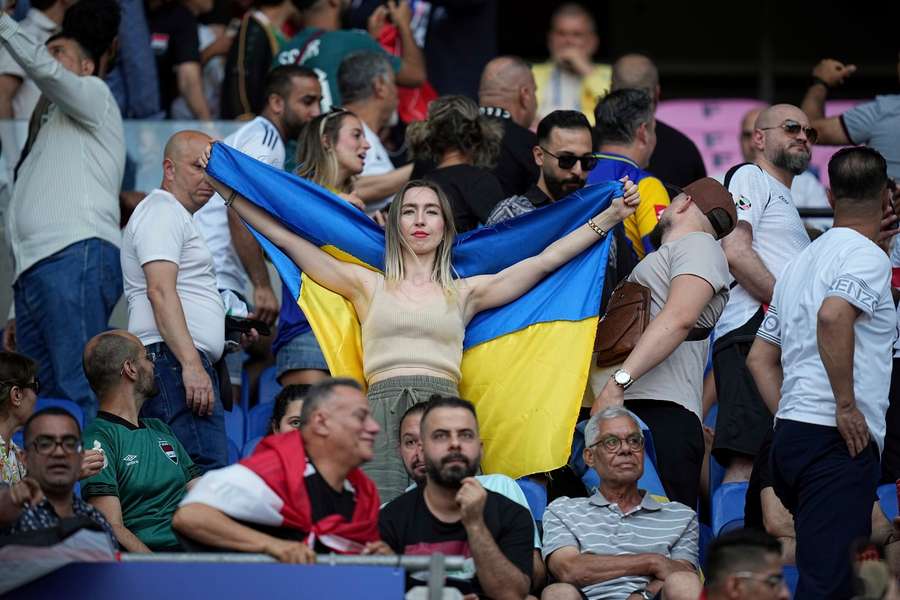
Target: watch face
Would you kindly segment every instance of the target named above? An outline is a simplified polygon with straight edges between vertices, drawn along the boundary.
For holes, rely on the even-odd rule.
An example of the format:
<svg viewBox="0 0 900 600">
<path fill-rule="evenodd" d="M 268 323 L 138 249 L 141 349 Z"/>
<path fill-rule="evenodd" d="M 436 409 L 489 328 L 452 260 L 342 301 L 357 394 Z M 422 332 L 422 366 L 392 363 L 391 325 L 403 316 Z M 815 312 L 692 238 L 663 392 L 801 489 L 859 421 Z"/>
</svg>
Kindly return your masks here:
<svg viewBox="0 0 900 600">
<path fill-rule="evenodd" d="M 619 370 L 615 374 L 615 380 L 617 384 L 623 385 L 629 382 L 631 378 L 627 372 Z"/>
</svg>

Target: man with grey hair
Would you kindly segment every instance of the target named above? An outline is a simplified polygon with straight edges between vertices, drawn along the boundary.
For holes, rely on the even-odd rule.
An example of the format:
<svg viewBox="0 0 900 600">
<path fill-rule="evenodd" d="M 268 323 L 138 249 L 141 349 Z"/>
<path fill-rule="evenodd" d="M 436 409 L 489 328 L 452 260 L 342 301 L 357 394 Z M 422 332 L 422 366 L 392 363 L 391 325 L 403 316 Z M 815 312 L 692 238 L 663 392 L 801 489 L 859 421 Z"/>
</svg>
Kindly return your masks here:
<svg viewBox="0 0 900 600">
<path fill-rule="evenodd" d="M 521 58 L 514 56 L 502 56 L 489 61 L 482 74 L 479 91 L 479 103 L 482 114 L 498 120 L 503 124 L 504 130 L 500 156 L 494 174 L 500 182 L 505 197 L 524 194 L 538 180 L 539 170 L 533 159 L 532 150 L 538 143 L 536 136 L 530 129 L 537 115 L 536 84 L 529 65 Z"/>
<path fill-rule="evenodd" d="M 657 120 L 656 125 L 657 144 L 647 169 L 664 182 L 682 186 L 706 176 L 706 171 L 702 157 L 696 146 L 687 136 L 668 125 Z M 630 88 L 645 90 L 653 99 L 655 111 L 661 98 L 658 69 L 650 58 L 639 54 L 626 54 L 618 59 L 613 66 L 611 90 Z"/>
<path fill-rule="evenodd" d="M 662 596 L 668 600 L 697 599 L 702 589 L 696 573 L 699 563 L 699 532 L 697 518 L 693 510 L 677 502 L 663 501 L 638 488 L 637 483 L 643 473 L 644 441 L 636 415 L 622 407 L 609 407 L 592 416 L 586 427 L 584 461 L 597 472 L 601 480 L 599 490 L 589 498 L 559 498 L 548 505 L 544 517 L 544 556 L 549 570 L 559 582 L 545 588 L 541 600 L 598 599 L 641 600 Z M 673 572 L 684 574 L 668 581 Z"/>
<path fill-rule="evenodd" d="M 412 171 L 412 164 L 399 170 L 395 168 L 380 138 L 380 132 L 397 122 L 398 93 L 392 64 L 386 55 L 370 51 L 360 51 L 349 55 L 342 61 L 338 70 L 338 86 L 346 109 L 356 114 L 362 123 L 365 137 L 370 146 L 366 153 L 363 170 L 360 178 L 355 189 L 366 204 L 368 210 L 378 210 L 388 204 L 393 196 L 408 180 Z"/>
<path fill-rule="evenodd" d="M 282 562 L 299 563 L 315 562 L 315 552 L 370 553 L 391 553 L 386 545 L 378 540 L 378 495 L 374 483 L 358 468 L 373 457 L 374 440 L 380 428 L 371 415 L 366 397 L 355 379 L 329 378 L 311 386 L 305 396 L 299 431 L 264 438 L 251 457 L 237 464 L 205 474 L 183 500 L 173 520 L 173 527 L 192 541 L 211 546 L 244 552 L 267 553 Z"/>
</svg>

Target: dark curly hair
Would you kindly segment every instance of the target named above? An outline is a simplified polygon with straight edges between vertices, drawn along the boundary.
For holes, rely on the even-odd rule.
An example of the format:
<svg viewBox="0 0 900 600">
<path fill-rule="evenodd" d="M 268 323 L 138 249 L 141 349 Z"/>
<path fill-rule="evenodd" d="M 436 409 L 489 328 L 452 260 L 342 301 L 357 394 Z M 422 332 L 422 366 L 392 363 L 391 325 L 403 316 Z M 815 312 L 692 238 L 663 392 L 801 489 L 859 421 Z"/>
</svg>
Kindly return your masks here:
<svg viewBox="0 0 900 600">
<path fill-rule="evenodd" d="M 62 33 L 63 37 L 75 39 L 95 63 L 98 70 L 101 57 L 109 50 L 118 34 L 121 21 L 121 11 L 117 0 L 79 0 L 65 12 L 62 27 Z"/>
<path fill-rule="evenodd" d="M 451 95 L 438 98 L 428 106 L 428 119 L 410 124 L 407 130 L 407 139 L 412 159 L 439 163 L 446 151 L 459 150 L 465 152 L 476 166 L 493 169 L 499 156 L 503 132 L 502 124 L 480 114 L 478 107 L 471 99 L 460 95 Z"/>
</svg>

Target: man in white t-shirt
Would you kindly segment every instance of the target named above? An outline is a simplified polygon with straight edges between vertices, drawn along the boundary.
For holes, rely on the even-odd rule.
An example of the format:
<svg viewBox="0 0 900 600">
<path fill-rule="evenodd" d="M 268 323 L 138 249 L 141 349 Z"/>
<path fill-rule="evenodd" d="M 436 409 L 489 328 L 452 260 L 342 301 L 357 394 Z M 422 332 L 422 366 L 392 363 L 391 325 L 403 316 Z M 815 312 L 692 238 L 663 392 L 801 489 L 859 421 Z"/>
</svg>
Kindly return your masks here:
<svg viewBox="0 0 900 600">
<path fill-rule="evenodd" d="M 193 221 L 193 215 L 209 201 L 214 192 L 197 160 L 211 140 L 206 134 L 194 131 L 182 131 L 172 136 L 166 145 L 161 188 L 152 191 L 136 208 L 124 232 L 121 260 L 129 313 L 128 330 L 140 339 L 155 364 L 155 375 L 161 394 L 146 401 L 141 411 L 141 418 L 158 418 L 168 424 L 193 460 L 204 472 L 227 465 L 227 444 L 217 376 L 212 366 L 223 354 L 225 312 L 222 298 L 218 292 L 212 254 Z"/>
<path fill-rule="evenodd" d="M 213 257 L 217 284 L 226 306 L 226 313 L 238 317 L 247 317 L 250 309 L 247 305 L 252 286 L 252 312 L 249 316 L 260 320 L 272 326 L 278 316 L 279 304 L 272 287 L 261 247 L 234 211 L 227 210 L 221 197 L 217 194 L 194 214 L 195 225 L 203 236 Z M 276 168 L 283 169 L 285 160 L 285 140 L 296 139 L 304 125 L 320 114 L 321 89 L 317 74 L 309 68 L 295 65 L 283 65 L 269 71 L 264 82 L 266 103 L 260 115 L 248 122 L 224 140 L 225 144 Z M 232 352 L 226 357 L 231 385 L 239 388 L 241 381 L 242 357 L 241 352 Z M 235 389 L 233 396 L 239 398 L 239 389 Z"/>
<path fill-rule="evenodd" d="M 355 188 L 356 193 L 363 199 L 369 212 L 384 208 L 411 176 L 411 166 L 396 170 L 379 136 L 382 130 L 396 122 L 398 99 L 394 73 L 390 60 L 384 54 L 368 51 L 361 51 L 349 55 L 342 61 L 338 71 L 338 84 L 345 108 L 358 116 L 362 122 L 365 136 L 370 145 L 365 157 L 364 168 Z"/>
<path fill-rule="evenodd" d="M 719 463 L 726 467 L 725 481 L 749 480 L 753 461 L 772 422 L 772 416 L 760 398 L 752 377 L 746 368 L 746 357 L 762 318 L 764 306 L 770 302 L 774 285 L 787 263 L 811 242 L 792 199 L 791 188 L 794 177 L 807 169 L 816 135 L 805 114 L 793 105 L 778 104 L 763 110 L 756 121 L 751 138 L 756 157 L 755 162 L 736 166 L 726 175 L 725 184 L 737 200 L 738 225 L 721 243 L 734 279 L 728 303 L 716 326 L 713 364 L 719 408 L 712 451 Z"/>
<path fill-rule="evenodd" d="M 834 226 L 805 249 L 781 272 L 769 307 L 747 361 L 766 404 L 777 413 L 771 460 L 775 493 L 793 515 L 796 532 L 796 555 L 800 578 L 795 598 L 850 598 L 853 593 L 850 545 L 859 538 L 869 539 L 872 505 L 880 475 L 879 458 L 885 438 L 885 418 L 891 374 L 891 349 L 896 339 L 897 321 L 890 287 L 891 265 L 881 242 L 881 216 L 888 200 L 886 160 L 876 151 L 857 146 L 839 151 L 829 162 L 830 196 L 835 210 Z"/>
<path fill-rule="evenodd" d="M 608 407 L 624 405 L 650 426 L 658 453 L 658 471 L 669 499 L 696 507 L 704 452 L 704 441 L 701 421 L 703 377 L 709 349 L 709 337 L 728 300 L 730 277 L 725 256 L 717 241 L 728 235 L 738 223 L 734 199 L 723 186 L 711 178 L 703 178 L 685 187 L 662 213 L 658 227 L 662 244 L 639 263 L 626 280 L 650 289 L 650 323 L 618 370 L 613 373 L 594 402 L 592 415 Z M 597 337 L 603 335 L 602 324 Z"/>
</svg>

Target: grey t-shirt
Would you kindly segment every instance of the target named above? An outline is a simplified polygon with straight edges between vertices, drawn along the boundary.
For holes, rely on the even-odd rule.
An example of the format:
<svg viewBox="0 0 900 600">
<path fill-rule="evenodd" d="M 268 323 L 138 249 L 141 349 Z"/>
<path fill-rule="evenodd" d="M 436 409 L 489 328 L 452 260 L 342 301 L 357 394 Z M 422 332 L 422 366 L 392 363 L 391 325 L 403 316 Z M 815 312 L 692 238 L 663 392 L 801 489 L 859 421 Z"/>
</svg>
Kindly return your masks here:
<svg viewBox="0 0 900 600">
<path fill-rule="evenodd" d="M 841 120 L 848 136 L 854 144 L 865 144 L 881 153 L 887 162 L 888 174 L 892 178 L 900 180 L 900 94 L 876 96 L 874 101 L 859 105 L 847 111 L 841 115 Z"/>
<path fill-rule="evenodd" d="M 673 241 L 663 244 L 658 250 L 648 255 L 635 268 L 627 280 L 647 286 L 651 291 L 651 320 L 657 316 L 666 302 L 671 284 L 675 277 L 682 275 L 693 275 L 704 279 L 716 293 L 701 313 L 695 327 L 713 327 L 721 315 L 728 300 L 728 288 L 731 277 L 725 256 L 718 242 L 709 233 L 695 232 Z M 661 363 L 638 379 L 625 393 L 626 400 L 639 399 L 665 400 L 679 403 L 702 419 L 701 399 L 704 368 L 707 361 L 709 343 L 708 339 L 701 341 L 684 341 Z"/>
</svg>

